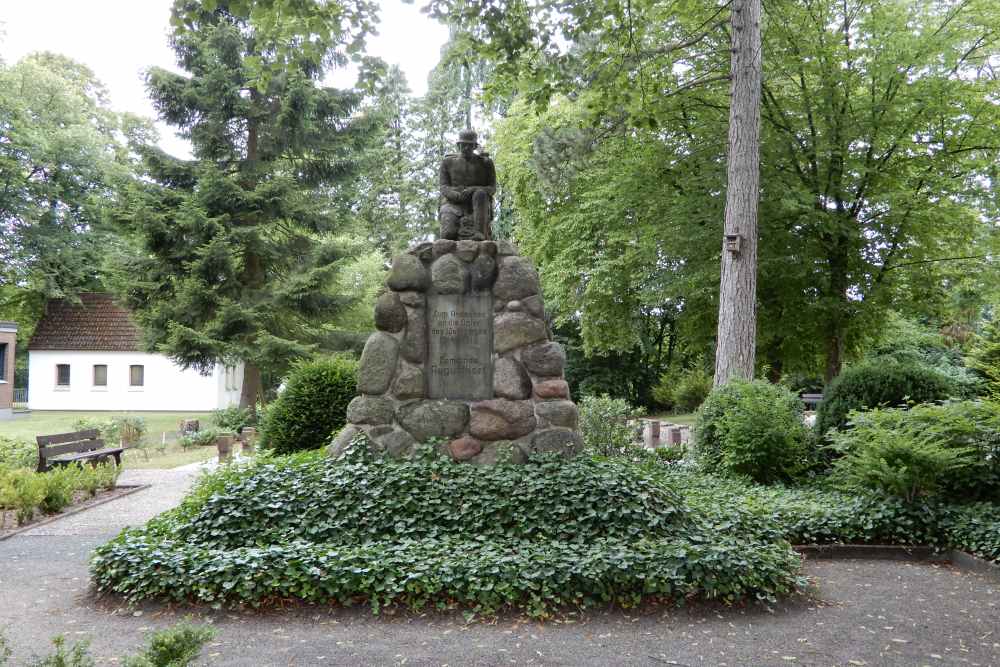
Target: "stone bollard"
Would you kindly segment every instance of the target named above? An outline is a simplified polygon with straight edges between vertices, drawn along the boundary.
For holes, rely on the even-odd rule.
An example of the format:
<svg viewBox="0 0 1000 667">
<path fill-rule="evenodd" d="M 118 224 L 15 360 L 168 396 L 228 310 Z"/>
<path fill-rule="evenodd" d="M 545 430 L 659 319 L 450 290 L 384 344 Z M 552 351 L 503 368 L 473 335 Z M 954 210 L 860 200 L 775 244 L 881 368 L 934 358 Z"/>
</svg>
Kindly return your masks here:
<svg viewBox="0 0 1000 667">
<path fill-rule="evenodd" d="M 660 443 L 660 422 L 656 420 L 644 420 L 643 425 L 643 444 L 646 449 L 655 449 Z"/>
<path fill-rule="evenodd" d="M 241 454 L 248 456 L 252 456 L 255 452 L 255 446 L 257 435 L 256 428 L 252 427 L 245 427 L 241 430 L 239 438 L 242 443 L 242 447 Z"/>
<path fill-rule="evenodd" d="M 220 464 L 231 461 L 233 447 L 236 437 L 233 433 L 227 433 L 218 435 L 215 440 L 218 453 L 218 460 Z"/>
</svg>

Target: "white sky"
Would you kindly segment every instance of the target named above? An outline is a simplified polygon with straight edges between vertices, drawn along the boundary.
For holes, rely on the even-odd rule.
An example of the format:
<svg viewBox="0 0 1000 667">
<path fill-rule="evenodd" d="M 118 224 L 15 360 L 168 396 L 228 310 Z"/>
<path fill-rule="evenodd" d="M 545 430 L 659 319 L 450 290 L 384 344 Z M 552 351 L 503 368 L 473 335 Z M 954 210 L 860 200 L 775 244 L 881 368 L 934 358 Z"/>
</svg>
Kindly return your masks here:
<svg viewBox="0 0 1000 667">
<path fill-rule="evenodd" d="M 167 45 L 168 21 L 172 0 L 0 0 L 0 58 L 10 65 L 32 51 L 50 51 L 64 54 L 90 67 L 109 90 L 113 108 L 152 117 L 156 115 L 143 88 L 142 72 L 152 65 L 176 70 L 173 53 Z M 438 61 L 441 47 L 448 38 L 447 28 L 419 12 L 419 4 L 404 4 L 399 0 L 379 0 L 382 7 L 379 35 L 369 39 L 368 52 L 402 68 L 415 95 L 426 92 L 427 75 Z M 158 123 L 161 147 L 180 158 L 190 155 L 186 142 L 174 136 L 169 126 Z M 328 78 L 330 85 L 345 87 L 352 85 L 356 76 L 355 72 L 337 71 Z"/>
</svg>

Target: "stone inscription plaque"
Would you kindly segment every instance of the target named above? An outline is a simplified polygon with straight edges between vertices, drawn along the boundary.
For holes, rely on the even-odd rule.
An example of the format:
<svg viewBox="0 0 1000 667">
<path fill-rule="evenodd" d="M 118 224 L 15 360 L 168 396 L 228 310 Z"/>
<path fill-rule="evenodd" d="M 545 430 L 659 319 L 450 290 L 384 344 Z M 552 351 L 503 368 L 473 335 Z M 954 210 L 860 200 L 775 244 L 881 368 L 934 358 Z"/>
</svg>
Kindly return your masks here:
<svg viewBox="0 0 1000 667">
<path fill-rule="evenodd" d="M 429 351 L 426 370 L 427 397 L 465 400 L 493 398 L 493 302 L 492 293 L 429 295 L 427 304 L 428 344 Z"/>
</svg>

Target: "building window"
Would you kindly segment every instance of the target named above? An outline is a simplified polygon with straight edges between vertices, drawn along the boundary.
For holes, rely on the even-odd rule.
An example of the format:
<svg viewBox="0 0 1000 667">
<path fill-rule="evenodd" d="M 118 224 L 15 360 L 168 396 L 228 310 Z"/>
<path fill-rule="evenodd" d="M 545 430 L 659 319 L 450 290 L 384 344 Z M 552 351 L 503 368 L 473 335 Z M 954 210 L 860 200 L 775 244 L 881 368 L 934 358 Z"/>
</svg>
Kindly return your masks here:
<svg viewBox="0 0 1000 667">
<path fill-rule="evenodd" d="M 93 385 L 96 387 L 107 387 L 107 365 L 93 365 Z"/>
<path fill-rule="evenodd" d="M 2 343 L 0 346 L 0 381 L 7 381 L 7 357 L 8 343 Z"/>
<path fill-rule="evenodd" d="M 133 387 L 140 387 L 144 386 L 144 365 L 130 365 L 130 371 L 129 384 Z"/>
<path fill-rule="evenodd" d="M 62 387 L 70 387 L 70 364 L 57 364 L 56 368 L 57 372 L 56 385 Z"/>
</svg>

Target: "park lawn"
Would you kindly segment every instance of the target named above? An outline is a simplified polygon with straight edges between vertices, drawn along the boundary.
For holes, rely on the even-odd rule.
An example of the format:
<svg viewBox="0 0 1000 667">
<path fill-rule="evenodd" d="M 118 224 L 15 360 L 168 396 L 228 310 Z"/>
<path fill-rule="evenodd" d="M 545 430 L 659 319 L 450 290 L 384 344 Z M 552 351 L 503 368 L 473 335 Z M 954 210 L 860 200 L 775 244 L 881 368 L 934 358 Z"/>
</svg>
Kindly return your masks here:
<svg viewBox="0 0 1000 667">
<path fill-rule="evenodd" d="M 74 423 L 83 418 L 105 419 L 125 415 L 143 417 L 147 427 L 145 438 L 147 445 L 146 451 L 127 451 L 123 461 L 126 468 L 169 468 L 206 460 L 215 454 L 215 450 L 206 446 L 183 451 L 177 443 L 177 428 L 181 419 L 199 419 L 203 427 L 210 426 L 211 412 L 150 412 L 136 411 L 132 412 L 96 411 L 32 411 L 30 414 L 0 423 L 0 435 L 21 438 L 33 441 L 36 436 L 75 431 Z M 166 446 L 162 452 L 156 450 L 165 438 Z"/>
<path fill-rule="evenodd" d="M 685 425 L 692 426 L 695 422 L 697 416 L 695 413 L 683 414 L 678 415 L 674 414 L 665 413 L 661 414 L 651 415 L 652 418 L 680 425 Z"/>
</svg>

